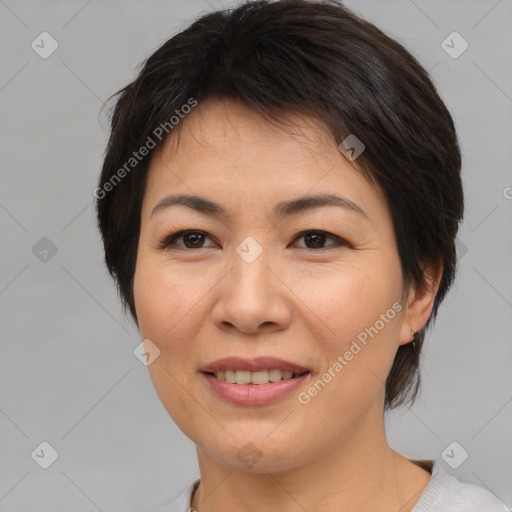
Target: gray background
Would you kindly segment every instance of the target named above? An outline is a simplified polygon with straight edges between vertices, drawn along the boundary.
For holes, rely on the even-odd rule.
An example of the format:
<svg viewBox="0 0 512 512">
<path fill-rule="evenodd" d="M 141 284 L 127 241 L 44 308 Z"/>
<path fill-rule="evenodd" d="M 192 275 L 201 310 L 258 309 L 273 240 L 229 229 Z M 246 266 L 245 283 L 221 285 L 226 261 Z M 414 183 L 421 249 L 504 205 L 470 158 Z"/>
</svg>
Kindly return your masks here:
<svg viewBox="0 0 512 512">
<path fill-rule="evenodd" d="M 99 111 L 104 100 L 134 77 L 139 62 L 198 14 L 228 4 L 213 0 L 165 1 L 26 1 L 0 0 L 1 71 L 0 84 L 2 183 L 0 194 L 1 247 L 0 252 L 0 309 L 2 333 L 0 372 L 0 510 L 12 512 L 150 511 L 175 497 L 199 474 L 194 445 L 180 432 L 157 399 L 146 368 L 132 354 L 140 339 L 129 318 L 123 318 L 113 285 L 104 267 L 102 249 L 94 218 L 93 195 L 108 134 L 106 116 Z M 459 275 L 428 340 L 423 366 L 424 390 L 416 404 L 388 415 L 390 444 L 409 457 L 442 459 L 441 453 L 454 440 L 470 455 L 457 470 L 442 462 L 451 475 L 490 489 L 505 502 L 512 505 L 512 376 L 510 372 L 512 319 L 512 172 L 512 71 L 512 2 L 508 0 L 455 1 L 351 0 L 348 5 L 404 44 L 430 72 L 456 123 L 464 156 L 463 173 L 467 206 L 459 237 Z M 30 46 L 42 31 L 48 31 L 60 46 L 51 56 L 43 60 Z M 453 31 L 458 31 L 470 45 L 456 60 L 446 53 L 440 43 Z M 45 440 L 59 453 L 49 469 L 42 469 L 30 455 Z M 44 256 L 45 237 L 52 241 L 58 252 Z M 456 447 L 451 458 L 460 458 L 462 452 Z"/>
</svg>

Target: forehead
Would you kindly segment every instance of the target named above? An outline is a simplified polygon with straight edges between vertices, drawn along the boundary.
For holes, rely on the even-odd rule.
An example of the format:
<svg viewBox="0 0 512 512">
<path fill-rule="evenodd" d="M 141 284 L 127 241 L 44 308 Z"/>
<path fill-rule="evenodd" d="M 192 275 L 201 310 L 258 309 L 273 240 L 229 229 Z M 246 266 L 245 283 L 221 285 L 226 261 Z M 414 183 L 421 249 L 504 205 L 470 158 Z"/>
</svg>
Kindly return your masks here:
<svg viewBox="0 0 512 512">
<path fill-rule="evenodd" d="M 236 168 L 241 174 L 249 167 L 251 174 L 265 175 L 266 171 L 273 172 L 278 169 L 284 171 L 288 168 L 300 168 L 307 166 L 318 168 L 326 165 L 326 160 L 339 159 L 340 154 L 333 136 L 324 123 L 319 119 L 292 111 L 281 113 L 275 121 L 267 119 L 240 101 L 221 99 L 202 102 L 175 127 L 165 142 L 152 156 L 149 170 L 150 174 L 156 174 L 165 169 L 172 171 L 186 167 L 195 174 L 199 170 L 195 164 L 208 165 L 208 161 L 215 162 L 215 174 L 208 170 L 211 178 L 218 177 L 224 167 Z"/>
<path fill-rule="evenodd" d="M 160 200 L 165 192 L 179 192 L 204 196 L 207 191 L 212 199 L 229 200 L 241 207 L 243 202 L 254 204 L 267 197 L 274 205 L 284 197 L 289 198 L 303 196 L 308 193 L 340 193 L 356 202 L 371 203 L 370 195 L 376 192 L 363 175 L 345 159 L 328 127 L 320 119 L 295 112 L 288 112 L 272 122 L 241 102 L 226 100 L 211 100 L 200 104 L 181 123 L 151 161 L 144 202 L 150 201 L 153 208 L 156 201 Z"/>
<path fill-rule="evenodd" d="M 163 148 L 163 154 L 178 156 L 184 151 L 200 151 L 204 155 L 232 154 L 235 158 L 235 149 L 244 146 L 246 151 L 250 151 L 251 145 L 254 149 L 271 147 L 284 153 L 301 154 L 322 152 L 326 146 L 331 147 L 337 143 L 325 124 L 319 119 L 293 111 L 275 113 L 275 119 L 266 118 L 240 101 L 224 99 L 210 100 L 201 103 L 181 122 L 176 133 L 171 134 Z"/>
</svg>

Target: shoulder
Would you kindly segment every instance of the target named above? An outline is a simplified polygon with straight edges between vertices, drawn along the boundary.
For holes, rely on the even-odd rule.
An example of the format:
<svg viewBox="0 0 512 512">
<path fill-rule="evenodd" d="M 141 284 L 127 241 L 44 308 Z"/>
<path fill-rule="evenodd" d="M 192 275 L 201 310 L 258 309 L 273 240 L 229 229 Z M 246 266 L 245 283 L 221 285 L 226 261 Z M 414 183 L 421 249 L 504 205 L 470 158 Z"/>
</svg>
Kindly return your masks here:
<svg viewBox="0 0 512 512">
<path fill-rule="evenodd" d="M 164 506 L 157 509 L 153 512 L 188 512 L 192 511 L 191 506 L 191 498 L 194 492 L 199 485 L 200 481 L 199 479 L 189 485 L 176 499 Z"/>
<path fill-rule="evenodd" d="M 494 495 L 482 487 L 466 483 L 461 482 L 456 478 L 448 474 L 439 462 L 433 462 L 431 479 L 419 500 L 411 512 L 510 512 L 510 509 L 500 500 Z"/>
</svg>

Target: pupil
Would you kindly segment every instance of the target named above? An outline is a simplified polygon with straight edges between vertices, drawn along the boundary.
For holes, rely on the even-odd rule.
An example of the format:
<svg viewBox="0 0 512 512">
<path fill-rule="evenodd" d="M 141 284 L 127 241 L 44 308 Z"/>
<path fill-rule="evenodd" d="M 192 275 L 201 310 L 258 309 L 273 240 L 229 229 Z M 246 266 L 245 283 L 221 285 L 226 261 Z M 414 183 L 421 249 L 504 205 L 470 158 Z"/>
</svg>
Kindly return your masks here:
<svg viewBox="0 0 512 512">
<path fill-rule="evenodd" d="M 187 245 L 190 241 L 193 247 L 195 247 L 199 244 L 200 246 L 200 243 L 202 235 L 198 233 L 189 233 L 184 236 L 184 241 L 186 245 Z M 199 238 L 194 240 L 193 238 L 192 238 L 192 242 L 190 237 L 198 237 Z"/>
<path fill-rule="evenodd" d="M 311 233 L 313 234 L 309 234 L 305 235 L 305 239 L 306 243 L 312 242 L 314 247 L 322 247 L 324 242 L 325 236 L 324 234 L 318 233 Z"/>
</svg>

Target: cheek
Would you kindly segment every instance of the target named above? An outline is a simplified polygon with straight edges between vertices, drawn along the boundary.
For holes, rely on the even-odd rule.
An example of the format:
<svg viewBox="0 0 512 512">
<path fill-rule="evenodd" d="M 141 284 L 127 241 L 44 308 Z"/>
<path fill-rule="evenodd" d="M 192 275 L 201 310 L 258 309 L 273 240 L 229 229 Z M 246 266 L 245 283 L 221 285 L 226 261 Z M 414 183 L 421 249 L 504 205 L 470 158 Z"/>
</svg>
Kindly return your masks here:
<svg viewBox="0 0 512 512">
<path fill-rule="evenodd" d="M 306 303 L 316 315 L 320 317 L 328 328 L 329 336 L 335 340 L 346 341 L 354 338 L 378 322 L 378 329 L 384 331 L 390 331 L 390 326 L 395 328 L 398 321 L 397 306 L 401 296 L 401 273 L 398 264 L 394 265 L 388 263 L 387 265 L 355 264 L 345 266 L 337 272 L 336 270 L 301 278 L 297 295 L 307 298 Z M 382 320 L 386 327 L 382 329 Z M 380 319 L 384 314 L 384 320 Z"/>
<path fill-rule="evenodd" d="M 193 306 L 194 294 L 192 285 L 181 282 L 178 276 L 162 267 L 162 264 L 157 261 L 152 261 L 142 253 L 138 260 L 134 280 L 134 297 L 136 310 L 139 321 L 141 336 L 154 340 L 157 344 L 162 343 L 164 339 L 175 338 L 176 332 L 183 328 L 182 319 L 186 317 L 187 313 Z"/>
<path fill-rule="evenodd" d="M 398 261 L 389 260 L 387 265 L 376 264 L 352 265 L 337 274 L 333 272 L 330 279 L 318 281 L 303 282 L 303 294 L 309 289 L 308 296 L 312 302 L 307 302 L 328 328 L 327 335 L 318 340 L 325 355 L 323 371 L 336 376 L 333 380 L 337 383 L 330 386 L 325 398 L 332 393 L 335 403 L 356 400 L 362 404 L 382 391 L 398 347 L 398 337 L 402 307 L 400 303 L 401 291 L 401 272 Z"/>
<path fill-rule="evenodd" d="M 386 379 L 395 357 L 401 314 L 401 306 L 397 299 L 401 295 L 393 282 L 379 283 L 369 279 L 358 279 L 353 275 L 336 283 L 325 282 L 324 294 L 320 296 L 317 305 L 323 308 L 322 320 L 330 328 L 328 337 L 317 337 L 318 344 L 315 349 L 320 349 L 325 356 L 320 370 L 308 388 L 304 389 L 298 399 L 311 418 L 323 418 L 325 432 L 345 432 L 368 412 L 373 405 L 383 399 Z"/>
<path fill-rule="evenodd" d="M 193 306 L 190 302 L 191 290 L 173 276 L 161 271 L 157 262 L 150 263 L 142 258 L 136 272 L 134 282 L 134 293 L 141 338 L 150 340 L 159 348 L 160 354 L 148 367 L 149 374 L 155 390 L 161 402 L 180 428 L 186 428 L 190 419 L 190 399 L 183 390 L 184 380 L 183 375 L 191 376 L 195 374 L 195 361 L 189 356 L 193 350 L 193 341 L 195 333 L 190 330 L 194 328 L 188 320 L 194 312 Z"/>
<path fill-rule="evenodd" d="M 160 355 L 147 367 L 154 388 L 160 400 L 179 428 L 187 432 L 193 422 L 189 396 L 183 390 L 182 375 L 184 371 L 191 375 L 196 371 L 194 367 L 187 368 L 192 362 L 190 358 L 192 333 L 185 331 L 187 314 L 191 307 L 190 290 L 174 276 L 164 272 L 158 262 L 143 258 L 138 259 L 134 280 L 134 294 L 136 310 L 139 321 L 141 339 L 149 339 L 160 349 Z"/>
</svg>

